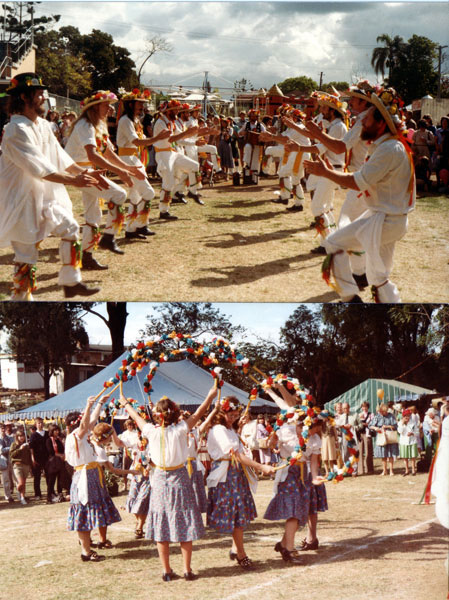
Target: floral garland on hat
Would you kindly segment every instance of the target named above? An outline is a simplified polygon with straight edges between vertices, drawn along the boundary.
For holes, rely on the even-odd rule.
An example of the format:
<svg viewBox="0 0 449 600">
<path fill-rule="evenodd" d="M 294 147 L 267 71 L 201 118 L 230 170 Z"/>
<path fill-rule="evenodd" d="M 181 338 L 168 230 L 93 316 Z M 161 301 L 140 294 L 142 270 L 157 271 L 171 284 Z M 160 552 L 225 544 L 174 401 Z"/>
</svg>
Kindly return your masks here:
<svg viewBox="0 0 449 600">
<path fill-rule="evenodd" d="M 143 101 L 145 102 L 151 100 L 151 91 L 148 89 L 141 90 L 135 87 L 131 92 L 126 92 L 125 88 L 120 88 L 118 91 L 121 97 L 120 100 L 124 102 L 133 101 Z"/>
<path fill-rule="evenodd" d="M 104 91 L 103 90 L 99 90 L 83 100 L 80 103 L 81 108 L 88 107 L 90 104 L 102 102 L 110 102 L 112 103 L 118 100 L 117 96 L 112 92 L 108 90 Z"/>
</svg>

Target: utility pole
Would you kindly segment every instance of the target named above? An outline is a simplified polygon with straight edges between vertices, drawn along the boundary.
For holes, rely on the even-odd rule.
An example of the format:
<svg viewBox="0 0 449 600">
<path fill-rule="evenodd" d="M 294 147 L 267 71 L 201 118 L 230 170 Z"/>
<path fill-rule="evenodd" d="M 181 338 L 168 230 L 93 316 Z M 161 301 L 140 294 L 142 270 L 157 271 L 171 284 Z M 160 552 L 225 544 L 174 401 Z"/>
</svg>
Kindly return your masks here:
<svg viewBox="0 0 449 600">
<path fill-rule="evenodd" d="M 446 45 L 444 46 L 439 46 L 438 49 L 439 53 L 438 64 L 438 85 L 437 98 L 440 99 L 441 95 L 441 73 L 442 55 L 442 51 L 443 49 L 449 47 Z"/>
<path fill-rule="evenodd" d="M 208 71 L 205 71 L 205 77 L 203 85 L 204 93 L 204 102 L 203 115 L 206 119 L 207 115 L 207 103 L 208 83 Z"/>
<path fill-rule="evenodd" d="M 321 91 L 322 87 L 323 77 L 324 73 L 322 72 L 320 72 L 320 79 L 319 88 Z"/>
</svg>

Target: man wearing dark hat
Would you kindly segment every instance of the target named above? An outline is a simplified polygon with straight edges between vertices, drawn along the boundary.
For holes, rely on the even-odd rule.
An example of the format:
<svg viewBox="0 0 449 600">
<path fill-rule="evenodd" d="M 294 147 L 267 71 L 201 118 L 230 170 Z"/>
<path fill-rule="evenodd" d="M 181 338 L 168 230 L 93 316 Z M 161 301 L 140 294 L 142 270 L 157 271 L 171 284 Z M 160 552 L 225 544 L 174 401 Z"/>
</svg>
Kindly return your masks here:
<svg viewBox="0 0 449 600">
<path fill-rule="evenodd" d="M 81 282 L 80 266 L 81 258 L 78 224 L 73 216 L 70 198 L 64 186 L 68 184 L 78 187 L 103 187 L 102 177 L 78 167 L 58 143 L 47 120 L 41 118 L 45 111 L 46 87 L 35 73 L 20 73 L 13 78 L 7 92 L 10 96 L 9 109 L 11 116 L 10 122 L 5 128 L 2 143 L 2 155 L 0 159 L 0 246 L 11 246 L 15 252 L 12 300 L 32 300 L 32 292 L 35 288 L 35 264 L 38 258 L 38 244 L 51 234 L 61 238 L 59 251 L 62 265 L 59 275 L 59 284 L 63 286 L 65 297 L 88 296 L 98 292 L 100 288 L 89 288 Z"/>
<path fill-rule="evenodd" d="M 366 275 L 376 301 L 387 303 L 400 302 L 399 292 L 389 278 L 392 269 L 395 244 L 404 236 L 407 230 L 408 214 L 414 208 L 416 193 L 412 158 L 402 139 L 400 112 L 401 101 L 393 88 L 377 90 L 369 96 L 371 107 L 362 121 L 362 139 L 371 142 L 372 149 L 369 160 L 355 173 L 341 173 L 328 166 L 320 159 L 306 162 L 306 168 L 315 174 L 328 179 L 340 186 L 356 190 L 363 194 L 367 209 L 361 216 L 329 236 L 324 243 L 328 255 L 323 269 L 328 280 L 332 274 L 335 279 L 334 287 L 344 302 L 360 302 L 357 285 L 352 275 L 349 257 L 350 253 L 364 251 L 366 256 Z"/>
</svg>

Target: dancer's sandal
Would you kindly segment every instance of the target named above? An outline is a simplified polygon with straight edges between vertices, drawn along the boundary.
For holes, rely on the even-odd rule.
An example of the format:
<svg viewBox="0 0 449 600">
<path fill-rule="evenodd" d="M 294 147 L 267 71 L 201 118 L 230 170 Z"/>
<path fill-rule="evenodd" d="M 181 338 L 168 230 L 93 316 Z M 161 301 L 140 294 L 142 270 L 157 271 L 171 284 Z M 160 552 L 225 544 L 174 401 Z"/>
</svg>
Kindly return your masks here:
<svg viewBox="0 0 449 600">
<path fill-rule="evenodd" d="M 275 546 L 274 545 L 274 550 L 282 554 L 283 551 L 285 550 L 287 550 L 283 547 L 281 542 L 277 542 Z"/>
<path fill-rule="evenodd" d="M 174 571 L 172 570 L 168 573 L 163 573 L 162 576 L 162 580 L 165 582 L 169 582 L 173 580 L 178 578 L 178 577 Z"/>
<path fill-rule="evenodd" d="M 284 548 L 282 552 L 282 557 L 285 562 L 289 562 L 293 564 L 302 564 L 302 559 L 299 553 L 296 549 L 291 551 L 288 550 Z"/>
<path fill-rule="evenodd" d="M 304 538 L 301 543 L 300 548 L 301 551 L 317 550 L 319 546 L 319 542 L 317 537 L 312 543 L 307 542 L 306 538 Z"/>
<path fill-rule="evenodd" d="M 243 569 L 247 570 L 251 570 L 254 568 L 254 564 L 252 560 L 247 556 L 246 556 L 241 559 L 237 557 L 236 559 L 238 563 Z"/>
<path fill-rule="evenodd" d="M 135 532 L 135 539 L 143 539 L 144 537 L 143 529 L 136 529 Z"/>
<path fill-rule="evenodd" d="M 237 560 L 237 553 L 235 552 L 231 549 L 229 552 L 229 557 L 231 561 L 236 560 Z"/>
<path fill-rule="evenodd" d="M 99 542 L 97 547 L 100 549 L 109 549 L 113 547 L 113 545 L 111 541 L 107 539 L 103 542 Z"/>
<path fill-rule="evenodd" d="M 95 551 L 91 551 L 88 555 L 81 554 L 81 560 L 84 562 L 99 562 L 105 559 L 105 557 L 101 555 L 98 555 Z"/>
</svg>

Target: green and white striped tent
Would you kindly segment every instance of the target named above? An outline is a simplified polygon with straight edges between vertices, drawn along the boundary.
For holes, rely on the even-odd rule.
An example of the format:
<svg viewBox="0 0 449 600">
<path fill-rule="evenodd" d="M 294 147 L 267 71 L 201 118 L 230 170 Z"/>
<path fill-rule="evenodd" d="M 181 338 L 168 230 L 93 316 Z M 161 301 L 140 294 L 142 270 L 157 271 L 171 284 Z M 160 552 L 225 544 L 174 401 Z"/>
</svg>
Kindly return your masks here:
<svg viewBox="0 0 449 600">
<path fill-rule="evenodd" d="M 404 401 L 417 401 L 421 396 L 434 393 L 435 391 L 394 380 L 380 379 L 369 379 L 356 386 L 325 404 L 325 409 L 334 412 L 333 406 L 338 402 L 349 403 L 351 412 L 358 412 L 363 402 L 369 402 L 371 412 L 376 412 L 376 408 L 381 402 L 377 394 L 380 389 L 384 390 L 384 395 L 383 402 L 387 402 L 392 401 L 396 403 Z"/>
</svg>

